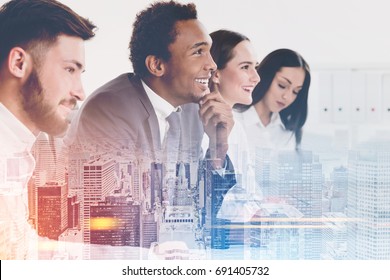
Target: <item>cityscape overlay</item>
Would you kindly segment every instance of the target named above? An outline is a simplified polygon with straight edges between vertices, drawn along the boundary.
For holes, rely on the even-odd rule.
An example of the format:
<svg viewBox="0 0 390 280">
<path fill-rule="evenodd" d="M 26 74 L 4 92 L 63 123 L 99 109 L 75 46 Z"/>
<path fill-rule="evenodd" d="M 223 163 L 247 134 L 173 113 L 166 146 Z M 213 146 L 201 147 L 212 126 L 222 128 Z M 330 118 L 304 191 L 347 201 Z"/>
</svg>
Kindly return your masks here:
<svg viewBox="0 0 390 280">
<path fill-rule="evenodd" d="M 315 260 L 390 260 L 390 137 L 384 128 L 368 141 L 355 141 L 354 137 L 359 134 L 352 128 L 337 130 L 333 138 L 327 138 L 320 135 L 305 133 L 300 151 L 276 151 L 262 148 L 260 142 L 253 155 L 234 155 L 244 161 L 250 156 L 254 165 L 240 172 L 222 174 L 224 179 L 210 167 L 208 160 L 182 159 L 168 164 L 158 160 L 151 160 L 146 151 L 139 151 L 136 155 L 127 147 L 118 148 L 114 153 L 92 144 L 75 144 L 65 149 L 61 140 L 40 134 L 32 150 L 36 163 L 34 173 L 28 184 L 29 221 L 38 234 L 38 259 L 151 259 L 196 259 L 201 260 L 220 259 Z M 3 227 L 0 227 L 0 250 L 6 252 L 10 243 Z M 243 220 L 220 216 L 221 209 L 231 209 L 231 213 Z M 256 197 L 248 178 L 252 178 L 262 193 L 261 197 Z M 234 146 L 229 148 L 229 154 L 240 152 Z M 230 196 L 232 181 L 235 189 L 234 195 Z"/>
<path fill-rule="evenodd" d="M 164 164 L 140 158 L 131 159 L 122 154 L 114 157 L 102 154 L 94 154 L 93 147 L 80 147 L 70 152 L 67 157 L 55 153 L 56 140 L 41 137 L 35 144 L 33 151 L 37 161 L 35 172 L 29 184 L 30 221 L 40 236 L 59 242 L 54 248 L 40 250 L 37 258 L 50 259 L 284 259 L 290 260 L 353 259 L 390 259 L 390 144 L 385 141 L 364 143 L 345 152 L 347 165 L 334 165 L 329 174 L 325 174 L 321 156 L 311 151 L 284 151 L 277 153 L 257 147 L 255 158 L 255 177 L 263 192 L 263 199 L 259 202 L 252 218 L 248 221 L 241 222 L 217 217 L 217 213 L 222 204 L 229 187 L 218 182 L 219 176 L 208 170 L 206 160 L 196 169 L 191 169 L 191 163 L 177 162 L 172 170 L 165 170 Z M 238 181 L 243 174 L 224 174 Z M 4 239 L 1 246 L 8 246 Z M 247 207 L 245 200 L 240 205 Z"/>
</svg>

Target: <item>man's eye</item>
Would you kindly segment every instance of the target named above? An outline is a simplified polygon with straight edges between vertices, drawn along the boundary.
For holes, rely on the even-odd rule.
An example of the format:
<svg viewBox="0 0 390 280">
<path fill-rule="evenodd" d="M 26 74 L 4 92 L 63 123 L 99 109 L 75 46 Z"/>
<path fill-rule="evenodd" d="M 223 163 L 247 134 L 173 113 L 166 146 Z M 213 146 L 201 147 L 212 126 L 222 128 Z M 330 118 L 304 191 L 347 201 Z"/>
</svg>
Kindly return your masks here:
<svg viewBox="0 0 390 280">
<path fill-rule="evenodd" d="M 195 51 L 194 54 L 201 55 L 203 52 L 203 50 L 201 49 L 199 49 Z"/>
</svg>

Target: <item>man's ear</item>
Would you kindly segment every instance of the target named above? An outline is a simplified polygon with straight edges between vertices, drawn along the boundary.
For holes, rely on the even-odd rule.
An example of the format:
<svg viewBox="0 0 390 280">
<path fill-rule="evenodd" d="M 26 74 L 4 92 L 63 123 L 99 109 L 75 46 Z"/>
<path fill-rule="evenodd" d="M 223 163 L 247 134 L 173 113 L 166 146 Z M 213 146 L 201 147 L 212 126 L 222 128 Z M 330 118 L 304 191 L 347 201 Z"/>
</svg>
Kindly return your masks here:
<svg viewBox="0 0 390 280">
<path fill-rule="evenodd" d="M 8 58 L 8 68 L 10 73 L 16 77 L 21 78 L 22 78 L 26 75 L 27 71 L 27 67 L 30 62 L 29 58 L 28 60 L 28 55 L 25 50 L 19 47 L 15 47 L 10 50 Z"/>
<path fill-rule="evenodd" d="M 146 57 L 145 62 L 146 67 L 151 74 L 157 77 L 161 77 L 165 72 L 165 68 L 164 64 L 161 59 L 153 55 L 150 55 Z"/>
</svg>

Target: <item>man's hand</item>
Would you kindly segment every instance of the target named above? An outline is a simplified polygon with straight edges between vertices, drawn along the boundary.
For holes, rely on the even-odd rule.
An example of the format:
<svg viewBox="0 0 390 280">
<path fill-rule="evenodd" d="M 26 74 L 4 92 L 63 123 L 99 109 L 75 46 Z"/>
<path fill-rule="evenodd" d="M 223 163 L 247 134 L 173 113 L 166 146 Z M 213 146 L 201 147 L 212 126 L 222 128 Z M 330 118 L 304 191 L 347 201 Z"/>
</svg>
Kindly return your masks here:
<svg viewBox="0 0 390 280">
<path fill-rule="evenodd" d="M 216 170 L 222 167 L 225 159 L 228 148 L 228 138 L 234 124 L 232 109 L 226 102 L 220 94 L 217 84 L 215 84 L 212 89 L 211 93 L 205 95 L 200 101 L 200 107 L 199 114 L 204 126 L 205 131 L 209 138 L 209 143 L 210 157 L 213 161 L 213 166 Z"/>
</svg>

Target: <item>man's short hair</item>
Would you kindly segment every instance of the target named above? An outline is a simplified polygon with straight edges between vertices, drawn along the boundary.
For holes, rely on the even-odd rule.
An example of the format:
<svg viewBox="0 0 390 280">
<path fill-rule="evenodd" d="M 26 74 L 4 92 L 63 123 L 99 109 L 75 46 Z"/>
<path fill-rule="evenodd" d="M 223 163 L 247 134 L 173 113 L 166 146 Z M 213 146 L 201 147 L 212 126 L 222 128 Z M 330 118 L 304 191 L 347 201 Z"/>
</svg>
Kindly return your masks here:
<svg viewBox="0 0 390 280">
<path fill-rule="evenodd" d="M 153 55 L 166 61 L 169 60 L 171 55 L 168 48 L 170 44 L 174 42 L 177 34 L 175 29 L 175 25 L 178 21 L 185 20 L 197 19 L 197 13 L 195 4 L 191 3 L 183 5 L 171 0 L 170 2 L 158 2 L 153 4 L 148 8 L 139 13 L 133 25 L 133 32 L 129 46 L 130 52 L 130 57 L 135 73 L 141 77 L 149 76 L 149 72 L 145 65 L 145 60 L 148 55 Z"/>
<path fill-rule="evenodd" d="M 6 60 L 11 49 L 17 46 L 21 47 L 28 51 L 32 51 L 43 48 L 41 46 L 47 47 L 56 42 L 58 35 L 66 35 L 78 37 L 87 40 L 93 37 L 96 26 L 87 19 L 80 16 L 64 4 L 53 0 L 12 0 L 0 7 L 0 65 Z"/>
</svg>

